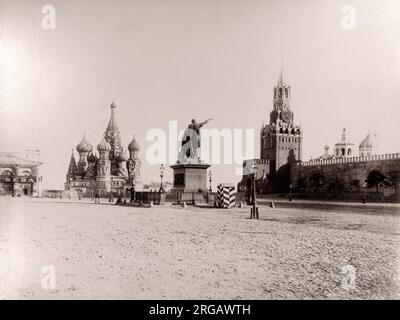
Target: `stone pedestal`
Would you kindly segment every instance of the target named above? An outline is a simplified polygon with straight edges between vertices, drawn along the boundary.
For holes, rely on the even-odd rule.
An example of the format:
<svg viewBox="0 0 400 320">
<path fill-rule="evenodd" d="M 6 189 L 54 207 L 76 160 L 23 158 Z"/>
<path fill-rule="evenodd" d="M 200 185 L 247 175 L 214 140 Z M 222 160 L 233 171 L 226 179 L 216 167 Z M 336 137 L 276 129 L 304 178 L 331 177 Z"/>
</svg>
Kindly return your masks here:
<svg viewBox="0 0 400 320">
<path fill-rule="evenodd" d="M 207 184 L 207 169 L 211 166 L 208 164 L 197 164 L 182 163 L 178 164 L 170 165 L 173 170 L 173 187 L 171 192 L 197 192 L 201 191 L 206 192 L 208 191 Z"/>
</svg>

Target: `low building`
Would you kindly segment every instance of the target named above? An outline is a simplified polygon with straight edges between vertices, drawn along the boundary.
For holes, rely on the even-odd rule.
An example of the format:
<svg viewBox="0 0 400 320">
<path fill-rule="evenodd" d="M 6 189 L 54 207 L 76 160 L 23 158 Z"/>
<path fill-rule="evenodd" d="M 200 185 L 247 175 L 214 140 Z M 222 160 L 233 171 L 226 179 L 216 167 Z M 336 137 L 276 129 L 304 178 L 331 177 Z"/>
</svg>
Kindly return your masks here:
<svg viewBox="0 0 400 320">
<path fill-rule="evenodd" d="M 357 156 L 355 145 L 354 143 L 349 142 L 346 136 L 346 130 L 344 127 L 341 137 L 341 141 L 337 142 L 334 147 L 333 155 L 329 153 L 329 146 L 327 143 L 324 147 L 324 154 L 316 158 L 310 160 L 327 160 L 331 159 L 340 158 L 352 157 Z M 377 154 L 377 150 L 378 148 L 376 139 L 376 135 L 372 137 L 369 131 L 366 136 L 359 145 L 358 151 L 358 155 L 362 157 L 369 157 Z"/>
<path fill-rule="evenodd" d="M 29 154 L 0 152 L 0 195 L 21 196 L 40 196 L 39 184 L 42 178 L 39 175 L 39 168 L 42 162 L 29 159 Z"/>
</svg>

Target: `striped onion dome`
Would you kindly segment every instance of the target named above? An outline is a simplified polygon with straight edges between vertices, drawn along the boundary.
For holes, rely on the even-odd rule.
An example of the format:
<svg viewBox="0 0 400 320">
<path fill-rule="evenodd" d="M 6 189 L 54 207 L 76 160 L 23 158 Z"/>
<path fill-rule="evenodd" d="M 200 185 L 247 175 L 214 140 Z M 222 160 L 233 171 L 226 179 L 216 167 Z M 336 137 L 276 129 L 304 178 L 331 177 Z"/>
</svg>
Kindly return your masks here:
<svg viewBox="0 0 400 320">
<path fill-rule="evenodd" d="M 140 150 L 140 147 L 138 143 L 135 138 L 135 136 L 133 136 L 133 138 L 129 145 L 128 146 L 128 150 L 131 151 L 136 151 Z"/>
<path fill-rule="evenodd" d="M 90 144 L 86 138 L 85 133 L 82 139 L 79 144 L 78 144 L 76 148 L 78 152 L 91 152 L 93 149 L 92 145 Z"/>
<path fill-rule="evenodd" d="M 105 139 L 105 137 L 103 137 L 103 138 L 99 144 L 97 146 L 97 150 L 100 152 L 110 151 L 111 150 L 111 146 L 110 145 Z"/>
</svg>

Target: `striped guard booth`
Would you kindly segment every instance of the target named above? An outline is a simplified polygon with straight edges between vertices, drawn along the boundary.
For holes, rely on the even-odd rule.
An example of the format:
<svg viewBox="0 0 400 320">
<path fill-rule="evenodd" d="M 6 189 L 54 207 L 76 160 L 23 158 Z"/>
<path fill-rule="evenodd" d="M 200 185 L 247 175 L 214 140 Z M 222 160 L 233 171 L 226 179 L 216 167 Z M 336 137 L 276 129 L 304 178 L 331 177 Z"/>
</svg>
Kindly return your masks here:
<svg viewBox="0 0 400 320">
<path fill-rule="evenodd" d="M 230 208 L 235 206 L 235 185 L 226 183 L 222 183 L 217 186 L 217 197 L 218 207 L 225 208 Z"/>
</svg>

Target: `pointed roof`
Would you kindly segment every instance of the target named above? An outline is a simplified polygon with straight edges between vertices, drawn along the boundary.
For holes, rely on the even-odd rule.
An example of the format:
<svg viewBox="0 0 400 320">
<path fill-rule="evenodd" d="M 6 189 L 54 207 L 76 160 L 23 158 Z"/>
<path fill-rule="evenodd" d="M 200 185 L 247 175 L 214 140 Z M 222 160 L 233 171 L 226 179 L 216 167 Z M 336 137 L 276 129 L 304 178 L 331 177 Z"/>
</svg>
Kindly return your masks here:
<svg viewBox="0 0 400 320">
<path fill-rule="evenodd" d="M 116 121 L 115 114 L 115 110 L 117 106 L 116 106 L 114 102 L 110 105 L 111 110 L 111 114 L 109 122 L 105 132 L 105 140 L 109 143 L 111 148 L 110 150 L 113 155 L 116 156 L 122 151 L 122 146 L 120 134 L 118 126 Z"/>
<path fill-rule="evenodd" d="M 283 67 L 284 63 L 284 57 L 282 52 L 281 68 L 280 73 L 280 74 L 278 82 L 278 85 L 281 86 L 283 85 L 283 75 L 284 71 L 283 73 L 284 65 Z"/>
<path fill-rule="evenodd" d="M 106 132 L 113 131 L 119 131 L 119 130 L 115 117 L 115 113 L 114 111 L 116 108 L 117 107 L 113 101 L 112 104 L 110 106 L 111 110 L 111 114 L 108 125 L 106 131 Z"/>
<path fill-rule="evenodd" d="M 69 165 L 68 167 L 67 176 L 71 177 L 72 176 L 75 174 L 75 171 L 77 167 L 76 162 L 74 155 L 74 149 L 72 149 L 72 151 Z"/>
<path fill-rule="evenodd" d="M 76 161 L 74 155 L 74 149 L 72 148 L 71 156 L 70 163 L 71 164 L 72 163 L 76 163 Z"/>
<path fill-rule="evenodd" d="M 278 86 L 282 86 L 283 84 L 283 68 L 282 66 L 280 73 L 279 79 L 278 82 Z"/>
</svg>

